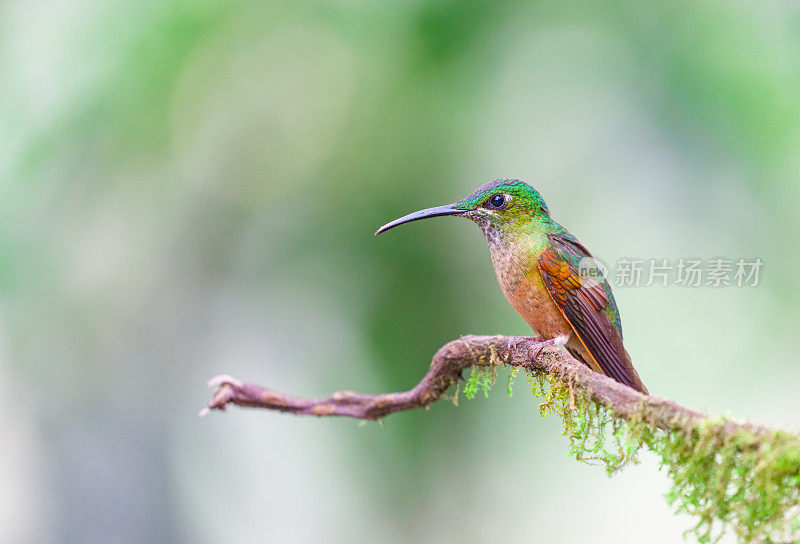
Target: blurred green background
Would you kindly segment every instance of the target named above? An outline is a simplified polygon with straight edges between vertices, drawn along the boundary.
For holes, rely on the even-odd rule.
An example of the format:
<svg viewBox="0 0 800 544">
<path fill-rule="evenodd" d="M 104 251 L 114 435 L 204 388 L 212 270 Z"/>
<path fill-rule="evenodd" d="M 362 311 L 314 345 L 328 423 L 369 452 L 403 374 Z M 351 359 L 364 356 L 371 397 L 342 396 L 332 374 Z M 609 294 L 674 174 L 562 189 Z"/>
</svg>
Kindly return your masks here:
<svg viewBox="0 0 800 544">
<path fill-rule="evenodd" d="M 498 290 L 482 234 L 465 220 L 431 219 L 373 238 L 376 227 L 406 212 L 456 200 L 491 178 L 521 177 L 542 191 L 554 215 L 607 263 L 623 257 L 759 257 L 765 262 L 758 288 L 617 288 L 627 347 L 650 391 L 700 409 L 798 429 L 797 353 L 800 253 L 800 9 L 796 2 L 464 2 L 423 0 L 394 2 L 141 1 L 137 2 L 3 2 L 0 14 L 0 543 L 325 542 L 677 542 L 693 520 L 672 514 L 663 497 L 668 481 L 653 457 L 609 480 L 602 469 L 569 460 L 557 420 L 542 420 L 522 377 L 510 400 L 499 383 L 489 399 L 435 404 L 431 410 L 393 415 L 381 425 L 236 410 L 199 419 L 196 414 L 210 396 L 204 380 L 222 372 L 292 394 L 315 396 L 341 389 L 384 392 L 409 388 L 423 375 L 437 347 L 465 333 L 530 334 Z"/>
</svg>

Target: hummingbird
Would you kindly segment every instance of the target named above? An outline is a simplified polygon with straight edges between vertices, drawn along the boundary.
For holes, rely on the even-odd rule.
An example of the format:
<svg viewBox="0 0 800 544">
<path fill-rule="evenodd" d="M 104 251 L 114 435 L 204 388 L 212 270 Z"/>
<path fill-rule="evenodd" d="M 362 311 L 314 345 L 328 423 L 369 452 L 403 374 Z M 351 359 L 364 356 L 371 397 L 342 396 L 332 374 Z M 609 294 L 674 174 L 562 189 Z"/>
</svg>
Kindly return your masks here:
<svg viewBox="0 0 800 544">
<path fill-rule="evenodd" d="M 486 183 L 462 200 L 449 204 L 421 210 L 396 219 L 379 228 L 375 235 L 405 223 L 438 216 L 455 216 L 469 218 L 481 228 L 488 243 L 494 270 L 505 298 L 543 341 L 537 351 L 546 345 L 562 346 L 574 357 L 592 369 L 640 392 L 648 394 L 624 347 L 620 315 L 610 286 L 590 252 L 574 235 L 550 217 L 548 208 L 539 192 L 529 185 L 517 179 L 501 179 Z"/>
</svg>

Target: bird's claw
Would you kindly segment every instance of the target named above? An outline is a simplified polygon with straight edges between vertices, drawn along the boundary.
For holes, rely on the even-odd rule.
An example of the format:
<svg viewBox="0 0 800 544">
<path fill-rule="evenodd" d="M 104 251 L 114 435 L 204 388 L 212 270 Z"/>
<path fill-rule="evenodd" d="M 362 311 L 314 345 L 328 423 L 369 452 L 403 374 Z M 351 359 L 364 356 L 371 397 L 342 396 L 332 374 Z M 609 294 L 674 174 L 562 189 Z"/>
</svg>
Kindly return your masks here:
<svg viewBox="0 0 800 544">
<path fill-rule="evenodd" d="M 538 340 L 538 337 L 522 336 L 512 336 L 508 338 L 506 345 L 506 351 L 510 352 L 516 349 L 519 344 L 528 341 L 534 340 Z"/>
<path fill-rule="evenodd" d="M 535 360 L 539 355 L 544 348 L 552 344 L 552 340 L 547 340 L 537 343 L 534 347 L 529 348 L 528 353 L 528 358 L 531 360 Z"/>
<path fill-rule="evenodd" d="M 566 336 L 561 335 L 556 337 L 539 342 L 528 350 L 528 355 L 529 359 L 534 360 L 538 357 L 542 350 L 546 347 L 561 347 L 565 345 L 568 339 Z"/>
<path fill-rule="evenodd" d="M 519 341 L 519 337 L 510 337 L 507 342 L 507 343 L 506 347 L 508 352 L 512 351 L 515 348 Z"/>
</svg>

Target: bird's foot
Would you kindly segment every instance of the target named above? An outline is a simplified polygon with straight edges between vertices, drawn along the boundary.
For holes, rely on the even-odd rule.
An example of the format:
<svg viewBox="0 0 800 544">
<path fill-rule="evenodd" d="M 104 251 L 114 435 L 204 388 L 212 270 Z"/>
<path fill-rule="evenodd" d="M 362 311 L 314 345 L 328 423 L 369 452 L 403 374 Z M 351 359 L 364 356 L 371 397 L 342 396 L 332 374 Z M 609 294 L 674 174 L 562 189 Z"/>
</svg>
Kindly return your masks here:
<svg viewBox="0 0 800 544">
<path fill-rule="evenodd" d="M 528 341 L 533 340 L 538 340 L 538 337 L 520 336 L 512 336 L 507 338 L 509 339 L 506 344 L 506 348 L 508 352 L 515 350 L 518 344 Z"/>
<path fill-rule="evenodd" d="M 516 354 L 519 344 L 532 342 L 537 343 L 540 341 L 540 337 L 529 336 L 511 336 L 507 338 L 506 347 L 506 355 L 507 363 L 509 363 L 515 352 Z"/>
<path fill-rule="evenodd" d="M 538 357 L 542 350 L 547 347 L 563 347 L 567 342 L 569 338 L 565 335 L 559 335 L 559 336 L 539 342 L 528 350 L 528 355 L 529 359 L 534 360 Z"/>
</svg>

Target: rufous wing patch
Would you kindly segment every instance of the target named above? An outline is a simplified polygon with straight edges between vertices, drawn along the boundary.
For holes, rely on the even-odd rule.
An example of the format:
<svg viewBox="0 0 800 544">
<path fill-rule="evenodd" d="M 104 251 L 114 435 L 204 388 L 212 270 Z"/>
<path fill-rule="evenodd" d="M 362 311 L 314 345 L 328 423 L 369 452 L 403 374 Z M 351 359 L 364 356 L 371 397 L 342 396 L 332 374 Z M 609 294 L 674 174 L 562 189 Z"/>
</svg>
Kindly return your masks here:
<svg viewBox="0 0 800 544">
<path fill-rule="evenodd" d="M 605 311 L 610 301 L 609 292 L 605 284 L 592 277 L 582 278 L 579 271 L 579 262 L 590 255 L 581 244 L 572 241 L 570 234 L 560 236 L 550 235 L 552 246 L 541 253 L 537 263 L 543 281 L 551 297 L 573 330 L 577 338 L 593 360 L 587 362 L 593 369 L 598 370 L 619 382 L 630 386 L 642 391 L 646 391 L 630 361 L 622 343 L 621 335 Z"/>
</svg>

